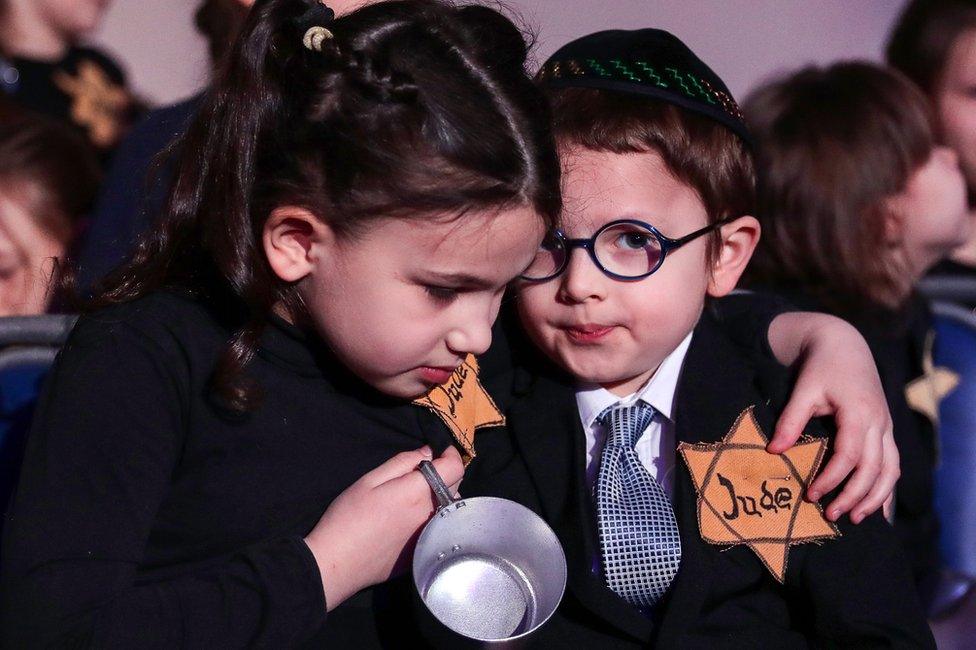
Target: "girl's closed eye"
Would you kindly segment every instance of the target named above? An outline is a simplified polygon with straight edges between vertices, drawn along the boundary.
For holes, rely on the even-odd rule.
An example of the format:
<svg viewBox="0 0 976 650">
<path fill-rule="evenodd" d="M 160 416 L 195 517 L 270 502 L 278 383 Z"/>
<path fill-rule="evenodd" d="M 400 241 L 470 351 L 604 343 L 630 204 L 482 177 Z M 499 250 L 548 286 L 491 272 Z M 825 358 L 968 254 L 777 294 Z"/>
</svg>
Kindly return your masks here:
<svg viewBox="0 0 976 650">
<path fill-rule="evenodd" d="M 426 293 L 437 302 L 447 303 L 453 301 L 458 295 L 460 289 L 442 286 L 425 284 L 423 287 Z"/>
</svg>

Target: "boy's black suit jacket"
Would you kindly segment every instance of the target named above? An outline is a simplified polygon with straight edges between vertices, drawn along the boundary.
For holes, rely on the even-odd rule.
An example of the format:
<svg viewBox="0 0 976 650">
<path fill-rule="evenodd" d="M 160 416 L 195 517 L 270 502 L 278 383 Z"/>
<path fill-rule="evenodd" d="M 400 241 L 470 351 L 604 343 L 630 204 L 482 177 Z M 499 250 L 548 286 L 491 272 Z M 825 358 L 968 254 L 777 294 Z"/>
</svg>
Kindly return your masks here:
<svg viewBox="0 0 976 650">
<path fill-rule="evenodd" d="M 493 495 L 515 499 L 536 511 L 552 525 L 565 549 L 569 570 L 567 590 L 558 612 L 530 640 L 533 647 L 723 647 L 793 647 L 809 645 L 935 647 L 904 561 L 888 524 L 879 512 L 855 527 L 845 518 L 840 524 L 842 537 L 819 544 L 804 544 L 791 548 L 785 586 L 778 584 L 751 549 L 744 546 L 722 547 L 706 544 L 699 535 L 694 487 L 686 466 L 678 454 L 673 500 L 682 538 L 682 565 L 669 593 L 650 620 L 612 593 L 590 569 L 598 548 L 593 504 L 584 482 L 584 437 L 571 380 L 522 348 L 512 346 L 523 366 L 494 377 L 485 372 L 487 387 L 506 411 L 508 427 L 484 432 L 475 442 L 479 453 L 469 467 L 461 489 L 464 496 Z M 694 335 L 678 385 L 674 415 L 678 442 L 709 443 L 721 441 L 742 411 L 754 405 L 757 419 L 767 436 L 772 433 L 779 404 L 788 393 L 788 375 L 780 365 L 756 363 L 724 335 L 721 326 L 706 311 Z"/>
</svg>

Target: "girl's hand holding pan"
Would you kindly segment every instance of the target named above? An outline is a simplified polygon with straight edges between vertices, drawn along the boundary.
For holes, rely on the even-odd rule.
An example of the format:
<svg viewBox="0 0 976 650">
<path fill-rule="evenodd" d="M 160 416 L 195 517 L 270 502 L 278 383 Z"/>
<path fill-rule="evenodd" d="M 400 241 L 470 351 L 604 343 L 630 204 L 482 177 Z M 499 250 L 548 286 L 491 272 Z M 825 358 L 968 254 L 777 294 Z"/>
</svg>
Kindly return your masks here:
<svg viewBox="0 0 976 650">
<path fill-rule="evenodd" d="M 434 512 L 435 502 L 428 484 L 417 469 L 420 461 L 432 459 L 431 449 L 425 447 L 418 450 L 400 453 L 365 475 L 344 491 L 329 507 L 305 540 L 316 560 L 321 574 L 327 609 L 331 610 L 359 590 L 388 579 L 409 563 L 409 557 L 418 532 Z M 447 484 L 454 486 L 461 480 L 464 470 L 460 455 L 452 446 L 432 463 Z"/>
</svg>

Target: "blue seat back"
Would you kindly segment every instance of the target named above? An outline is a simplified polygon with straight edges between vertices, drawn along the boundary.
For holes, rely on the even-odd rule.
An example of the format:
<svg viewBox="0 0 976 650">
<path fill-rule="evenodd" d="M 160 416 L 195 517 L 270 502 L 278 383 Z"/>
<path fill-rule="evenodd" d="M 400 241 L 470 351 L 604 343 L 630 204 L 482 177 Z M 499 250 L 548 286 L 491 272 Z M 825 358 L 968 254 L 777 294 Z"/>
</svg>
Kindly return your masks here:
<svg viewBox="0 0 976 650">
<path fill-rule="evenodd" d="M 936 471 L 935 482 L 936 507 L 941 523 L 940 547 L 945 563 L 953 570 L 976 578 L 976 318 L 971 311 L 948 303 L 934 303 L 933 308 L 935 315 L 935 344 L 933 355 L 935 365 L 951 369 L 961 377 L 958 386 L 942 402 L 940 408 L 940 436 L 941 444 L 940 463 Z"/>
<path fill-rule="evenodd" d="M 56 315 L 0 318 L 0 510 L 4 515 L 0 520 L 0 533 L 3 529 L 7 507 L 16 485 L 34 410 L 42 385 L 60 347 L 74 323 L 75 317 Z"/>
</svg>

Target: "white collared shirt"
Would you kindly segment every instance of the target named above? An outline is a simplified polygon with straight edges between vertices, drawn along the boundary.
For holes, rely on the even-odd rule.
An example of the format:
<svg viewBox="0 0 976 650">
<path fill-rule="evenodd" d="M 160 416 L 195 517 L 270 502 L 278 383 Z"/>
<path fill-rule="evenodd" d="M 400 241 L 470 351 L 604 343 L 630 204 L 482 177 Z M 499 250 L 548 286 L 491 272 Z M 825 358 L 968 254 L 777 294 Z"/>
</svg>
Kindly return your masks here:
<svg viewBox="0 0 976 650">
<path fill-rule="evenodd" d="M 673 480 L 676 452 L 675 426 L 673 415 L 676 388 L 693 333 L 689 333 L 675 349 L 666 357 L 646 384 L 633 394 L 622 398 L 597 385 L 579 385 L 576 391 L 578 411 L 586 438 L 586 468 L 585 475 L 588 493 L 592 495 L 595 488 L 602 451 L 607 435 L 606 428 L 597 421 L 598 416 L 607 408 L 619 402 L 629 406 L 640 400 L 652 406 L 657 412 L 635 446 L 635 451 L 641 463 L 662 486 L 669 497 L 673 496 Z M 593 559 L 592 570 L 598 574 L 602 572 L 599 551 Z"/>
<path fill-rule="evenodd" d="M 638 440 L 635 450 L 641 462 L 651 475 L 660 482 L 669 496 L 673 493 L 673 472 L 675 464 L 675 435 L 673 415 L 674 399 L 680 374 L 692 337 L 690 332 L 675 349 L 666 357 L 646 384 L 635 393 L 622 398 L 599 386 L 582 385 L 577 388 L 576 395 L 578 410 L 586 437 L 586 476 L 587 486 L 591 494 L 595 486 L 602 451 L 607 435 L 606 429 L 595 419 L 607 408 L 619 402 L 627 406 L 640 400 L 654 407 L 657 413 Z"/>
</svg>

